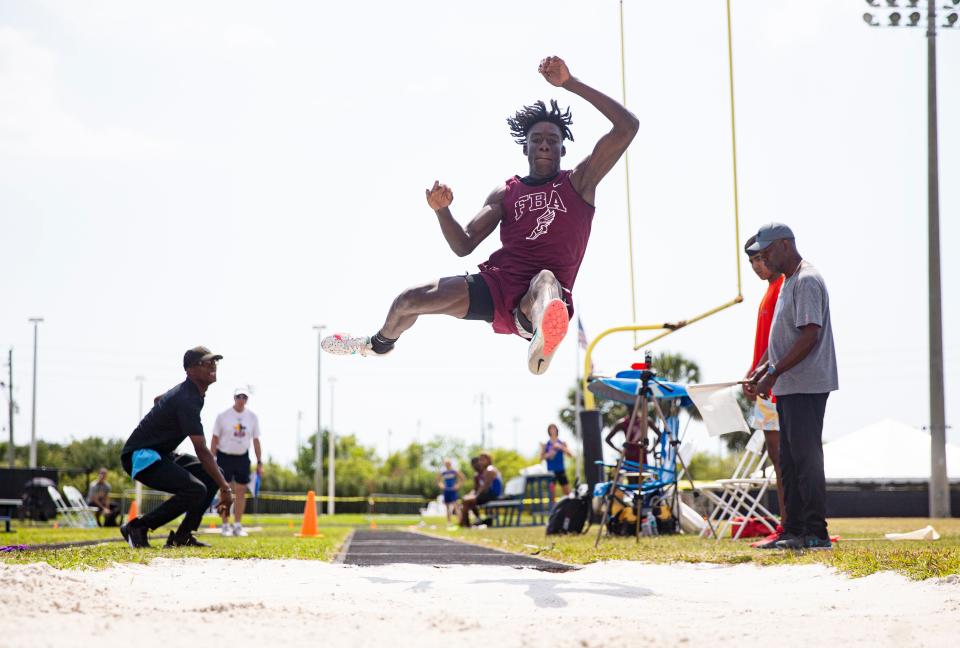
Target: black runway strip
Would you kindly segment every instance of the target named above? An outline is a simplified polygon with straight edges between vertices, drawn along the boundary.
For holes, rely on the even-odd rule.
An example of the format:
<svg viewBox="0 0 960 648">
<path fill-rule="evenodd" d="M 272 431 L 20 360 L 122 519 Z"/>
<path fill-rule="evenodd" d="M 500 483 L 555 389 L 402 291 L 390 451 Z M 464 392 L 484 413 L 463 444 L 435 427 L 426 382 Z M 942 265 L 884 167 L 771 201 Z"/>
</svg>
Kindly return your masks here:
<svg viewBox="0 0 960 648">
<path fill-rule="evenodd" d="M 371 566 L 403 563 L 425 565 L 490 565 L 533 568 L 548 571 L 567 571 L 573 568 L 564 564 L 522 555 L 514 554 L 456 541 L 433 537 L 411 532 L 395 531 L 357 530 L 351 540 L 343 558 L 343 564 Z"/>
</svg>

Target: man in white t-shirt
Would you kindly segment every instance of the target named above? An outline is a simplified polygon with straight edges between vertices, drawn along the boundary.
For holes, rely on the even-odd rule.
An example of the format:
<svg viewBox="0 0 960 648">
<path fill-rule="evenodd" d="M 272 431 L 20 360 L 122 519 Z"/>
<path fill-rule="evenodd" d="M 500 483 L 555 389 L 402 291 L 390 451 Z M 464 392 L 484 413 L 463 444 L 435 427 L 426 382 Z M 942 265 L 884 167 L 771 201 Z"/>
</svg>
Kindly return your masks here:
<svg viewBox="0 0 960 648">
<path fill-rule="evenodd" d="M 218 415 L 212 433 L 211 451 L 216 457 L 217 463 L 223 473 L 226 480 L 234 483 L 234 526 L 229 526 L 229 509 L 222 513 L 222 535 L 248 536 L 242 525 L 242 521 L 245 505 L 245 492 L 250 480 L 250 461 L 248 452 L 252 441 L 257 460 L 256 471 L 258 476 L 262 476 L 262 457 L 260 441 L 260 430 L 257 416 L 245 406 L 248 399 L 248 388 L 236 388 L 234 396 L 234 406 Z"/>
</svg>

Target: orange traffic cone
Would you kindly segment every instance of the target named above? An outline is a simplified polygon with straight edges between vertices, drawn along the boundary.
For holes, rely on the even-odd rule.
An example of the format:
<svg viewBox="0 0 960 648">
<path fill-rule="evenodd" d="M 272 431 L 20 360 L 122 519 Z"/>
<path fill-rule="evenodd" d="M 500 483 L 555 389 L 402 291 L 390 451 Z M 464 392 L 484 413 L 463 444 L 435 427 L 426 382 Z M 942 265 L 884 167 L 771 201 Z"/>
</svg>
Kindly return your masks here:
<svg viewBox="0 0 960 648">
<path fill-rule="evenodd" d="M 370 529 L 372 530 L 376 530 L 377 526 L 376 524 L 376 520 L 375 520 L 371 518 L 370 523 Z"/>
<path fill-rule="evenodd" d="M 136 500 L 133 500 L 130 505 L 127 516 L 127 521 L 128 523 L 138 517 L 138 509 Z"/>
<path fill-rule="evenodd" d="M 317 534 L 317 518 L 315 498 L 315 494 L 312 490 L 307 492 L 307 497 L 305 505 L 302 525 L 300 533 L 295 535 L 301 537 L 315 537 Z"/>
</svg>

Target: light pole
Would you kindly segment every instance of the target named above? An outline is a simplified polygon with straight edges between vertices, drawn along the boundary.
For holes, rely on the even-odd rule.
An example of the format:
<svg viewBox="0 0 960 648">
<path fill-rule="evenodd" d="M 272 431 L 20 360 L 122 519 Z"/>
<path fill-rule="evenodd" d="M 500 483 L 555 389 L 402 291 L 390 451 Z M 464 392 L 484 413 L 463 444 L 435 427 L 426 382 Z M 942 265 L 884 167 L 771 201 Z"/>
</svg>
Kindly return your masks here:
<svg viewBox="0 0 960 648">
<path fill-rule="evenodd" d="M 13 390 L 13 348 L 11 347 L 8 354 L 8 382 L 6 386 L 8 390 L 9 443 L 8 448 L 8 464 L 10 469 L 14 469 L 15 459 L 14 432 L 14 414 L 16 406 L 14 401 Z"/>
<path fill-rule="evenodd" d="M 330 422 L 328 432 L 328 515 L 334 515 L 335 509 L 335 437 L 334 414 L 334 399 L 336 378 L 332 376 L 329 378 L 330 392 Z"/>
<path fill-rule="evenodd" d="M 38 324 L 45 320 L 40 317 L 35 317 L 27 320 L 34 324 L 33 364 L 32 412 L 31 431 L 31 440 L 29 452 L 29 468 L 37 468 L 37 449 L 36 426 L 36 404 L 37 382 L 37 359 L 38 337 Z"/>
<path fill-rule="evenodd" d="M 318 348 L 317 365 L 317 400 L 316 423 L 315 452 L 315 472 L 314 476 L 315 486 L 315 492 L 319 498 L 322 493 L 322 460 L 323 456 L 322 439 L 321 414 L 322 400 L 321 392 L 322 382 L 322 349 L 320 345 L 323 331 L 327 327 L 324 325 L 316 325 L 312 328 L 317 331 Z"/>
<path fill-rule="evenodd" d="M 480 407 L 480 417 L 481 439 L 481 449 L 485 449 L 486 445 L 486 435 L 485 412 L 485 404 L 489 401 L 489 397 L 484 393 L 480 393 L 477 397 Z"/>
<path fill-rule="evenodd" d="M 295 457 L 299 457 L 300 450 L 301 444 L 301 432 L 302 418 L 303 412 L 298 409 L 297 416 L 297 422 L 296 445 L 296 452 Z"/>
<path fill-rule="evenodd" d="M 931 472 L 929 491 L 929 517 L 950 517 L 950 495 L 946 467 L 946 428 L 944 398 L 944 375 L 942 324 L 939 217 L 939 188 L 936 67 L 936 48 L 937 8 L 934 0 L 928 0 L 926 16 L 927 58 L 927 84 L 928 204 L 929 368 L 930 398 Z M 905 16 L 899 11 L 901 7 L 897 0 L 887 0 L 887 6 L 881 8 L 879 0 L 865 0 L 873 9 L 885 11 L 889 27 L 920 27 L 922 14 L 915 10 Z M 960 0 L 949 0 L 945 7 L 943 28 L 951 28 L 958 24 Z M 878 17 L 869 12 L 863 15 L 864 22 L 873 27 L 883 26 Z M 902 3 L 904 9 L 917 9 L 920 0 L 907 0 Z"/>
<path fill-rule="evenodd" d="M 143 385 L 145 379 L 143 375 L 137 375 L 135 379 L 139 384 L 138 417 L 138 421 L 142 421 L 143 417 Z M 143 486 L 141 482 L 135 480 L 135 500 L 138 513 L 141 511 L 141 503 Z"/>
</svg>

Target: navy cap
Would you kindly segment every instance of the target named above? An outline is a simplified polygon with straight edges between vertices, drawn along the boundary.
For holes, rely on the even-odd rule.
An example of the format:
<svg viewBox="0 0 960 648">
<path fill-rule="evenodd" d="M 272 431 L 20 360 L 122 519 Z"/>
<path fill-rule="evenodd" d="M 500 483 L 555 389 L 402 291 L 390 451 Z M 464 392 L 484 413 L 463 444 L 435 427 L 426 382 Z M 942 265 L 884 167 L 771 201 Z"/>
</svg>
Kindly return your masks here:
<svg viewBox="0 0 960 648">
<path fill-rule="evenodd" d="M 218 354 L 214 354 L 207 348 L 203 346 L 197 346 L 185 352 L 183 359 L 183 365 L 184 369 L 194 366 L 203 361 L 210 360 L 219 360 L 223 358 L 223 356 Z"/>
<path fill-rule="evenodd" d="M 765 225 L 760 228 L 757 233 L 755 242 L 747 248 L 747 252 L 751 254 L 762 251 L 775 241 L 779 240 L 788 239 L 792 240 L 795 238 L 791 228 L 784 224 L 773 222 Z"/>
</svg>

